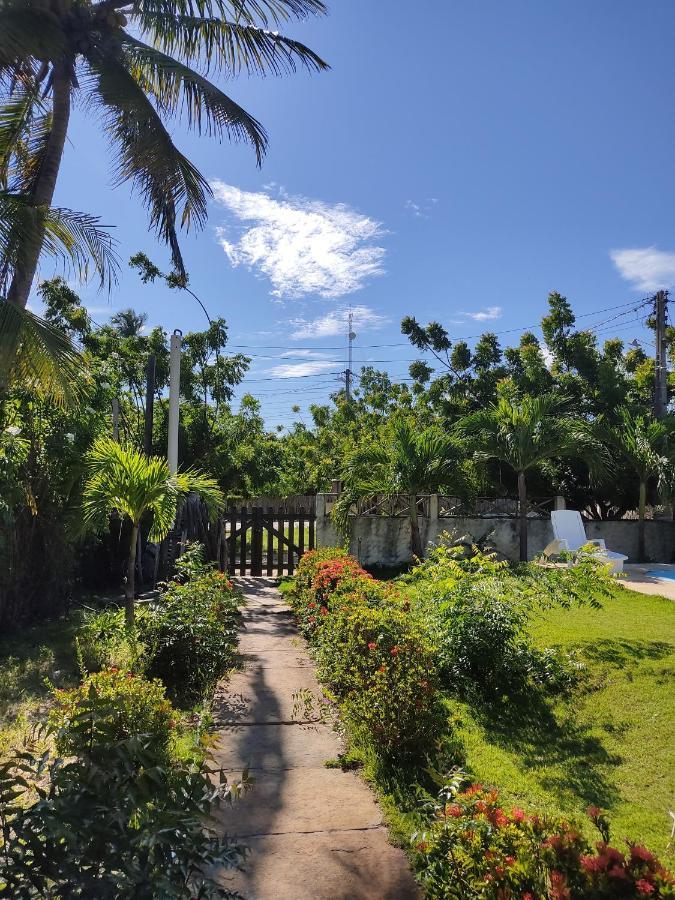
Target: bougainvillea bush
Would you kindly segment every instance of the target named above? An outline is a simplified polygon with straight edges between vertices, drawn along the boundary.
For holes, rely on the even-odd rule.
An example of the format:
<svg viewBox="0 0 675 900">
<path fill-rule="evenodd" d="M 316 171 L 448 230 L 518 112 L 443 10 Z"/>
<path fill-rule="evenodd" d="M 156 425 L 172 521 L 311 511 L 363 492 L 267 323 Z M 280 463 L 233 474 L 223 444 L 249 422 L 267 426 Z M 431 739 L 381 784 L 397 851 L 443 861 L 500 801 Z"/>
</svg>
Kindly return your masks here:
<svg viewBox="0 0 675 900">
<path fill-rule="evenodd" d="M 640 845 L 630 843 L 621 849 L 609 845 L 609 826 L 606 818 L 597 807 L 587 810 L 596 825 L 601 839 L 592 848 L 574 824 L 563 820 L 527 813 L 519 808 L 502 808 L 498 792 L 474 783 L 465 788 L 466 780 L 460 773 L 444 785 L 436 802 L 429 804 L 430 822 L 428 827 L 413 836 L 413 848 L 428 900 L 468 900 L 473 897 L 492 900 L 602 900 L 612 898 L 670 898 L 675 896 L 675 880 L 654 855 Z"/>
<path fill-rule="evenodd" d="M 343 551 L 328 548 L 308 553 L 302 558 L 290 598 L 301 629 L 315 647 L 321 677 L 341 703 L 348 722 L 369 740 L 387 757 L 423 757 L 439 731 L 440 711 L 434 648 L 428 640 L 421 622 L 409 612 L 407 602 L 394 586 L 375 581 L 355 560 Z"/>
</svg>

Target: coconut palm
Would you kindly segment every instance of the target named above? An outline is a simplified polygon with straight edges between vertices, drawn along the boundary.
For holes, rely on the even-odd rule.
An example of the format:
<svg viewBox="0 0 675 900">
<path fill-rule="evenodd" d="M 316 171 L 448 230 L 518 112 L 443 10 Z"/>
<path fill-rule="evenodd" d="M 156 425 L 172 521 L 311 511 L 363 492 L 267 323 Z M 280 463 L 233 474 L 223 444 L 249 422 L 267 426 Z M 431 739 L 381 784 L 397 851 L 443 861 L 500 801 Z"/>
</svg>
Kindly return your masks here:
<svg viewBox="0 0 675 900">
<path fill-rule="evenodd" d="M 205 222 L 209 186 L 199 171 L 175 146 L 168 127 L 171 120 L 181 114 L 196 132 L 250 142 L 260 163 L 268 140 L 262 125 L 207 78 L 209 72 L 275 74 L 295 71 L 298 65 L 317 72 L 327 65 L 307 47 L 278 33 L 276 27 L 289 19 L 325 12 L 322 0 L 57 0 L 0 0 L 0 79 L 9 103 L 23 104 L 26 118 L 44 116 L 38 138 L 28 145 L 30 177 L 22 194 L 36 218 L 36 227 L 27 230 L 20 257 L 15 261 L 7 299 L 21 308 L 26 305 L 45 234 L 43 220 L 52 203 L 74 99 L 80 97 L 85 111 L 97 113 L 114 148 L 114 170 L 117 182 L 131 181 L 149 211 L 151 224 L 170 247 L 176 272 L 185 275 L 176 229 Z M 26 130 L 20 124 L 17 140 Z"/>
<path fill-rule="evenodd" d="M 635 414 L 625 407 L 620 407 L 615 412 L 616 420 L 613 424 L 606 421 L 600 422 L 598 428 L 601 440 L 639 481 L 638 500 L 638 562 L 645 562 L 645 513 L 648 483 L 654 479 L 661 485 L 665 484 L 672 475 L 672 465 L 668 454 L 672 425 L 643 414 Z"/>
<path fill-rule="evenodd" d="M 602 466 L 602 457 L 584 422 L 564 414 L 564 401 L 550 394 L 536 397 L 525 396 L 520 400 L 510 400 L 503 397 L 491 406 L 466 417 L 457 423 L 457 434 L 471 439 L 475 449 L 474 456 L 477 461 L 497 460 L 509 466 L 517 474 L 519 506 L 519 549 L 521 562 L 528 559 L 527 531 L 527 518 L 528 502 L 526 477 L 528 472 L 545 467 L 558 459 L 576 457 L 585 459 L 595 471 Z"/>
<path fill-rule="evenodd" d="M 467 479 L 462 465 L 466 455 L 461 443 L 435 426 L 420 429 L 415 423 L 403 418 L 395 422 L 380 440 L 357 451 L 350 460 L 343 474 L 344 489 L 334 508 L 334 515 L 338 524 L 345 525 L 352 505 L 362 498 L 377 495 L 389 497 L 405 495 L 408 501 L 411 551 L 415 557 L 422 558 L 423 552 L 418 519 L 417 495 L 423 493 L 434 493 L 442 489 L 463 493 L 466 489 Z"/>
<path fill-rule="evenodd" d="M 100 438 L 94 443 L 87 457 L 87 476 L 83 493 L 84 524 L 98 528 L 105 527 L 110 513 L 115 511 L 131 520 L 131 529 L 125 593 L 127 625 L 134 625 L 135 568 L 138 533 L 141 521 L 146 516 L 152 517 L 150 540 L 159 542 L 168 534 L 174 522 L 180 498 L 192 492 L 199 493 L 212 515 L 224 505 L 224 497 L 216 481 L 192 469 L 172 475 L 165 459 L 157 457 L 149 457 L 134 449 L 124 447 L 109 438 Z"/>
</svg>

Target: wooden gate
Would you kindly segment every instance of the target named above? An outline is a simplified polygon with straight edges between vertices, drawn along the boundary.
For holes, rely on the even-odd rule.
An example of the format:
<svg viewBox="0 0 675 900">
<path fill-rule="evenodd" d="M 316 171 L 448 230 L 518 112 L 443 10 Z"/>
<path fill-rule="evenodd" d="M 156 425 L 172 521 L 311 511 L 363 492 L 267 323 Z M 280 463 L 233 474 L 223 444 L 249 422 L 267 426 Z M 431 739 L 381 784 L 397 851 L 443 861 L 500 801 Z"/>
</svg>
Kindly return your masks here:
<svg viewBox="0 0 675 900">
<path fill-rule="evenodd" d="M 231 507 L 223 518 L 222 538 L 225 551 L 225 567 L 230 574 L 251 575 L 255 576 L 293 574 L 298 561 L 306 550 L 314 549 L 316 515 L 300 509 L 295 515 L 270 509 L 266 512 L 260 507 L 235 509 Z"/>
</svg>

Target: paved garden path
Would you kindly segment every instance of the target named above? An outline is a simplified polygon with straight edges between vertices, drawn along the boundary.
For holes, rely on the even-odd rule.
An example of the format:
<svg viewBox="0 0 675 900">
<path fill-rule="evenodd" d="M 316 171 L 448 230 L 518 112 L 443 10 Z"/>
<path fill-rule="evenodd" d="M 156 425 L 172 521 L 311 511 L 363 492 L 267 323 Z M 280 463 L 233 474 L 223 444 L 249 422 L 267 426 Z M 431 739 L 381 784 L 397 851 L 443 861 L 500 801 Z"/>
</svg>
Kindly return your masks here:
<svg viewBox="0 0 675 900">
<path fill-rule="evenodd" d="M 216 761 L 235 776 L 248 764 L 255 783 L 252 791 L 223 816 L 223 827 L 250 848 L 245 873 L 223 873 L 223 883 L 237 889 L 249 900 L 412 900 L 419 896 L 403 851 L 390 845 L 380 810 L 370 790 L 355 773 L 325 768 L 325 761 L 336 757 L 341 750 L 339 737 L 328 724 L 304 719 L 305 711 L 294 709 L 294 694 L 300 690 L 320 694 L 306 645 L 297 633 L 290 610 L 270 580 L 258 578 L 240 578 L 247 599 L 239 642 L 245 668 L 219 687 L 213 709 L 220 734 Z"/>
</svg>

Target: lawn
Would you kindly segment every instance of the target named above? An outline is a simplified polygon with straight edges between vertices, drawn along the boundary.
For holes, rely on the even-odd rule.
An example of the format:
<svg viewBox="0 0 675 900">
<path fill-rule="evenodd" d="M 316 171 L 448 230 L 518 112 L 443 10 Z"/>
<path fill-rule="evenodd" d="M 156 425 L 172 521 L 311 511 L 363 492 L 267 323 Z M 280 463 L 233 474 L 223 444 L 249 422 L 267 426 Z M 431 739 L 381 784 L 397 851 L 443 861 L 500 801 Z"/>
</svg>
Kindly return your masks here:
<svg viewBox="0 0 675 900">
<path fill-rule="evenodd" d="M 564 699 L 553 703 L 531 702 L 524 708 L 506 702 L 498 711 L 472 708 L 452 700 L 449 705 L 458 718 L 458 732 L 466 748 L 466 764 L 480 779 L 502 790 L 505 802 L 583 818 L 585 809 L 592 803 L 610 811 L 613 842 L 629 837 L 664 855 L 672 826 L 669 810 L 675 808 L 675 706 L 673 691 L 675 671 L 675 604 L 667 599 L 642 595 L 617 586 L 615 599 L 605 602 L 603 609 L 555 609 L 542 614 L 530 627 L 536 645 L 573 650 L 585 668 L 579 686 Z"/>
<path fill-rule="evenodd" d="M 73 641 L 74 635 L 79 623 L 79 616 L 74 616 L 69 619 L 57 619 L 25 629 L 0 642 L 0 757 L 19 744 L 46 709 L 50 690 L 48 681 L 59 687 L 75 685 L 79 679 Z"/>
</svg>

